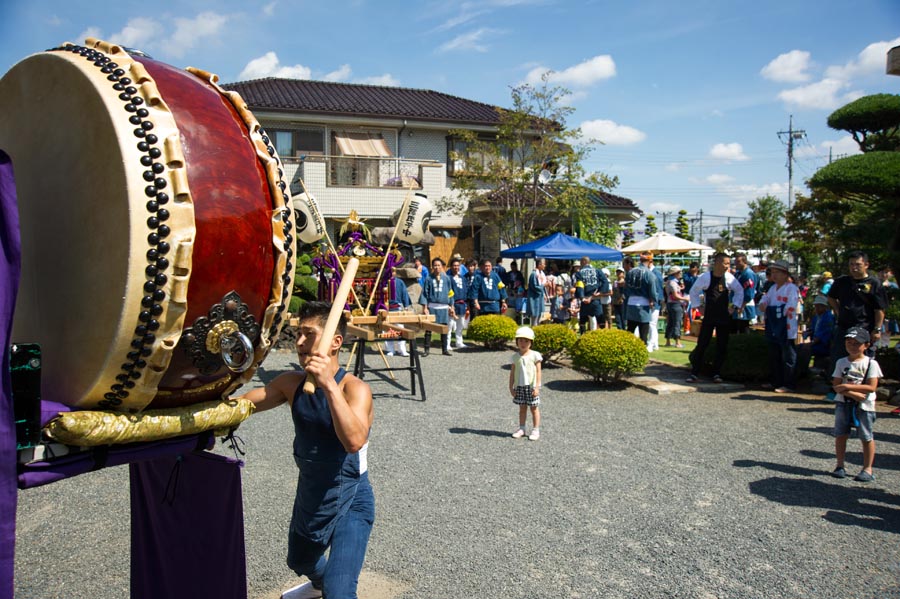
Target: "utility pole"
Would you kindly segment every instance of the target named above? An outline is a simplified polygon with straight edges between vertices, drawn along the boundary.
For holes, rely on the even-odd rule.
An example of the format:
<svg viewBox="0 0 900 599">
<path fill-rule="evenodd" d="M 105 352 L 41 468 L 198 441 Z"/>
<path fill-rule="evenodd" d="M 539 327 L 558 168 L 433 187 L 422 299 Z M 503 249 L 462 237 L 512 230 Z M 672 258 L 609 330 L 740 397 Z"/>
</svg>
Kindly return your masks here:
<svg viewBox="0 0 900 599">
<path fill-rule="evenodd" d="M 662 217 L 662 226 L 661 230 L 662 232 L 666 232 L 666 225 L 668 216 L 673 214 L 673 212 L 672 211 L 664 212 L 657 211 L 656 213 L 657 215 Z"/>
<path fill-rule="evenodd" d="M 791 209 L 793 198 L 793 186 L 792 182 L 793 168 L 793 150 L 795 140 L 802 140 L 806 135 L 805 130 L 793 130 L 792 123 L 792 115 L 790 115 L 789 126 L 788 131 L 779 131 L 777 134 L 781 140 L 783 135 L 787 135 L 787 153 L 788 157 L 787 164 L 788 172 L 789 176 L 788 181 L 789 185 L 788 194 L 788 200 L 787 209 Z"/>
</svg>

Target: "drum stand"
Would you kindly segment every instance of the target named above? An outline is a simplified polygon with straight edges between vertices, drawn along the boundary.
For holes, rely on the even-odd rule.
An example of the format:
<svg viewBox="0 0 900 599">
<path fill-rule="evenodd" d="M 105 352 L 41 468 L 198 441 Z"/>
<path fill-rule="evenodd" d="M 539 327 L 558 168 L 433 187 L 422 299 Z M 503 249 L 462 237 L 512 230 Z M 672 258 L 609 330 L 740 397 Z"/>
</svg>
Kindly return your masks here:
<svg viewBox="0 0 900 599">
<path fill-rule="evenodd" d="M 449 333 L 449 326 L 435 323 L 435 315 L 422 315 L 411 313 L 382 311 L 376 316 L 354 316 L 346 313 L 348 321 L 347 330 L 348 334 L 357 337 L 353 342 L 356 359 L 353 374 L 362 379 L 367 369 L 364 356 L 367 343 L 380 341 L 380 334 L 386 331 L 410 342 L 409 366 L 397 368 L 367 368 L 371 372 L 380 372 L 398 370 L 410 372 L 410 392 L 414 397 L 417 393 L 417 381 L 421 394 L 421 401 L 426 401 L 426 393 L 417 344 L 417 336 L 421 331 L 436 332 L 443 335 Z"/>
</svg>

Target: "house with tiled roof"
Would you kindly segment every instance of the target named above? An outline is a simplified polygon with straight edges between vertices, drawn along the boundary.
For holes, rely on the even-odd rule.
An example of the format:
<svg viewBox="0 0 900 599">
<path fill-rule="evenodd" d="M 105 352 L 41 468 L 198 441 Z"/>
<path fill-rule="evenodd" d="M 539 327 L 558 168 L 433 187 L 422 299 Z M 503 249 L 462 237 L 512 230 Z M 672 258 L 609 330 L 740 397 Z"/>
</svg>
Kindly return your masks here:
<svg viewBox="0 0 900 599">
<path fill-rule="evenodd" d="M 307 190 L 316 197 L 332 236 L 352 209 L 371 227 L 391 226 L 390 217 L 399 209 L 411 186 L 434 200 L 452 196 L 453 161 L 448 158 L 451 151 L 464 152 L 466 148 L 449 132 L 459 128 L 489 135 L 496 131 L 500 116 L 495 106 L 429 90 L 276 78 L 267 78 L 222 85 L 241 94 L 272 140 L 284 164 L 286 179 L 292 181 L 292 192 Z M 445 257 L 453 254 L 493 256 L 498 252 L 496 236 L 460 216 L 436 214 L 430 224 L 436 240 L 431 253 Z M 620 223 L 638 219 L 641 211 L 629 199 L 604 194 L 593 198 L 599 210 Z"/>
</svg>

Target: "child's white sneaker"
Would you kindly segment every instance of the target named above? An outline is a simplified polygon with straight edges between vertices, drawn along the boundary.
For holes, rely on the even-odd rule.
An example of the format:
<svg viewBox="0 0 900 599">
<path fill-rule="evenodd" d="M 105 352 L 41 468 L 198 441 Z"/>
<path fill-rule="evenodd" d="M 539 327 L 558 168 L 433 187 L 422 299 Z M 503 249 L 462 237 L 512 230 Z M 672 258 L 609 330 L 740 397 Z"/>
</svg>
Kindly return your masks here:
<svg viewBox="0 0 900 599">
<path fill-rule="evenodd" d="M 518 439 L 524 437 L 526 433 L 525 432 L 524 428 L 519 428 L 512 434 L 512 438 Z"/>
<path fill-rule="evenodd" d="M 534 441 L 539 440 L 540 436 L 540 432 L 539 429 L 534 428 L 528 436 L 529 440 Z"/>
</svg>

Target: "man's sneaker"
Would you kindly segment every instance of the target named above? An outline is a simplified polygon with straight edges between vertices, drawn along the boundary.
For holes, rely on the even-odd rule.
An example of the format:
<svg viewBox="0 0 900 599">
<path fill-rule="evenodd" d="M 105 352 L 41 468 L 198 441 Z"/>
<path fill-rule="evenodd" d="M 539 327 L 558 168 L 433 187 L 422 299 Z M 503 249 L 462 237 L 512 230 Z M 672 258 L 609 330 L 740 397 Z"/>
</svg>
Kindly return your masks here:
<svg viewBox="0 0 900 599">
<path fill-rule="evenodd" d="M 832 477 L 840 479 L 846 478 L 846 472 L 844 467 L 837 467 L 831 474 Z"/>
<path fill-rule="evenodd" d="M 463 349 L 469 347 L 463 343 L 456 343 L 455 346 L 456 349 Z"/>
<path fill-rule="evenodd" d="M 691 374 L 684 380 L 689 383 L 694 383 L 699 382 L 699 377 L 693 374 Z"/>
<path fill-rule="evenodd" d="M 790 388 L 785 386 L 783 386 L 775 389 L 774 390 L 775 393 L 784 394 L 789 393 L 793 393 L 793 389 Z"/>
<path fill-rule="evenodd" d="M 525 436 L 525 432 L 524 428 L 518 428 L 512 435 L 513 438 L 517 439 L 521 438 Z"/>
<path fill-rule="evenodd" d="M 387 354 L 385 355 L 389 356 L 393 356 L 395 355 L 393 351 L 389 351 L 385 353 Z"/>
<path fill-rule="evenodd" d="M 723 380 L 721 376 L 717 374 L 712 377 L 712 382 L 715 383 L 723 383 Z"/>
<path fill-rule="evenodd" d="M 540 436 L 540 431 L 537 429 L 533 429 L 528 437 L 530 441 L 534 441 L 539 440 Z"/>
<path fill-rule="evenodd" d="M 400 353 L 399 356 L 405 357 L 409 357 L 411 355 L 407 352 L 402 352 L 404 353 Z"/>
<path fill-rule="evenodd" d="M 323 591 L 314 587 L 311 582 L 307 582 L 294 587 L 281 594 L 281 599 L 318 599 L 323 597 Z"/>
<path fill-rule="evenodd" d="M 860 471 L 854 478 L 855 481 L 862 482 L 871 482 L 875 480 L 874 474 L 864 471 Z"/>
</svg>

